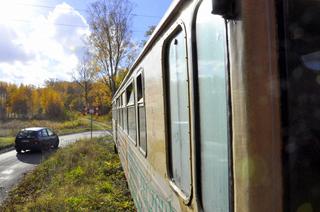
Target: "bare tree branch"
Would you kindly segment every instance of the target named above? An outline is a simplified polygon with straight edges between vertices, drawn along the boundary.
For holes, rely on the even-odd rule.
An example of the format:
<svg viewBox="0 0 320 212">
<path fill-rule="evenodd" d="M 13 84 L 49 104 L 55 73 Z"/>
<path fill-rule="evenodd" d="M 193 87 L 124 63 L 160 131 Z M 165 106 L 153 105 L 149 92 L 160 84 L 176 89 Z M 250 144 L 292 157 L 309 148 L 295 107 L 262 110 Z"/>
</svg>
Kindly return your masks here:
<svg viewBox="0 0 320 212">
<path fill-rule="evenodd" d="M 94 81 L 96 73 L 95 72 L 95 68 L 93 62 L 93 61 L 90 56 L 89 53 L 88 53 L 83 56 L 83 57 L 74 73 L 73 78 L 75 82 L 79 85 L 83 92 L 85 101 L 85 105 L 89 106 L 89 98 L 88 100 L 89 93 L 91 89 L 92 83 Z"/>
<path fill-rule="evenodd" d="M 94 58 L 100 67 L 99 74 L 107 86 L 109 86 L 113 96 L 116 90 L 115 77 L 119 70 L 120 66 L 125 66 L 126 59 L 130 54 L 131 35 L 130 24 L 132 8 L 132 3 L 128 0 L 98 0 L 90 5 L 88 13 L 90 14 L 88 19 L 91 30 L 91 34 L 89 38 L 89 41 L 93 49 Z"/>
</svg>

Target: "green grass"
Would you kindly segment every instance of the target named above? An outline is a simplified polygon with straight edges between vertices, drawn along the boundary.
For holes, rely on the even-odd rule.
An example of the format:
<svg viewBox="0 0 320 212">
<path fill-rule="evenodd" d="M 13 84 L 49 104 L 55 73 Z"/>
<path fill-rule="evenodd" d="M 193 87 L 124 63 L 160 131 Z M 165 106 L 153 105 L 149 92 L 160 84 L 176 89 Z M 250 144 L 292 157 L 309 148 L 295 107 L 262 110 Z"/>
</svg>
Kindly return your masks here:
<svg viewBox="0 0 320 212">
<path fill-rule="evenodd" d="M 111 130 L 111 125 L 110 121 L 107 121 L 106 117 L 97 117 L 93 116 L 93 129 L 96 130 Z M 84 121 L 87 122 L 89 127 L 90 127 L 91 122 L 91 118 L 88 114 L 87 116 L 80 117 L 79 119 Z"/>
<path fill-rule="evenodd" d="M 0 208 L 0 211 L 135 211 L 134 204 L 132 200 L 126 184 L 126 180 L 117 154 L 113 153 L 113 142 L 105 143 L 105 139 L 111 140 L 111 137 L 95 139 L 93 141 L 87 140 L 83 140 L 62 149 L 60 149 L 41 164 L 32 172 L 27 174 L 18 186 L 14 190 L 10 192 L 9 197 Z"/>
<path fill-rule="evenodd" d="M 10 147 L 14 145 L 14 137 L 0 137 L 0 150 L 5 148 Z"/>
</svg>

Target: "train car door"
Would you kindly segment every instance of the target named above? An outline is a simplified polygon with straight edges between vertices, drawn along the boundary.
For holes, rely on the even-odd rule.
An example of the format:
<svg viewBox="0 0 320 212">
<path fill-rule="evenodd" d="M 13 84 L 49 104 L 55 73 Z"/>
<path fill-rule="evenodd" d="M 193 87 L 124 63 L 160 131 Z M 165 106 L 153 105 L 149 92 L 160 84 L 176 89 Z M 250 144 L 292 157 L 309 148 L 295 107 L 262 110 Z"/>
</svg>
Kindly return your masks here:
<svg viewBox="0 0 320 212">
<path fill-rule="evenodd" d="M 226 24 L 225 20 L 222 16 L 212 14 L 212 1 L 208 0 L 204 0 L 200 5 L 196 14 L 194 27 L 196 42 L 196 49 L 195 72 L 194 76 L 196 93 L 197 98 L 195 102 L 197 103 L 195 111 L 197 122 L 197 137 L 200 143 L 197 153 L 199 157 L 197 173 L 199 174 L 198 183 L 199 193 L 202 207 L 204 211 L 232 211 L 230 204 L 231 196 L 232 166 L 229 167 L 231 162 L 229 130 L 229 114 L 228 69 Z"/>
</svg>

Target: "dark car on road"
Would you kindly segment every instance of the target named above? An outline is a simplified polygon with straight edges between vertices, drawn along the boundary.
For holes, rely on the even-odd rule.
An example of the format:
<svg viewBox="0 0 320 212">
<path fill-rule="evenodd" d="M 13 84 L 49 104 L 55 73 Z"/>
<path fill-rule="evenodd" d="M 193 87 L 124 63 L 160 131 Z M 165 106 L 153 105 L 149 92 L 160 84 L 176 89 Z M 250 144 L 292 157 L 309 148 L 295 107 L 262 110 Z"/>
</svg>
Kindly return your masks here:
<svg viewBox="0 0 320 212">
<path fill-rule="evenodd" d="M 21 130 L 17 135 L 15 141 L 15 148 L 17 152 L 17 153 L 21 153 L 21 151 L 30 150 L 41 150 L 39 151 L 47 150 L 51 148 L 57 149 L 59 145 L 59 138 L 56 133 L 54 133 L 51 129 L 43 127 L 36 127 L 32 128 L 26 128 Z"/>
</svg>

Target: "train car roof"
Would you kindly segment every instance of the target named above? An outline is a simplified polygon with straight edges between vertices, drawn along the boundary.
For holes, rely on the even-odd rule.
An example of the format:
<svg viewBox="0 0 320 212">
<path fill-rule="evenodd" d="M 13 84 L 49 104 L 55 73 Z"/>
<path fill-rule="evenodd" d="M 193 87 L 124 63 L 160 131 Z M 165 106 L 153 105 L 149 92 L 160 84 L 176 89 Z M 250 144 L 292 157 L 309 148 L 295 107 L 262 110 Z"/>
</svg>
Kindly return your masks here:
<svg viewBox="0 0 320 212">
<path fill-rule="evenodd" d="M 137 58 L 129 70 L 129 71 L 123 80 L 115 94 L 114 94 L 112 102 L 113 102 L 115 97 L 117 97 L 119 92 L 124 85 L 127 81 L 132 72 L 133 72 L 140 62 L 153 46 L 157 39 L 163 32 L 164 28 L 165 29 L 172 19 L 172 17 L 176 15 L 176 13 L 175 13 L 181 6 L 187 2 L 191 1 L 189 0 L 173 0 L 173 1 L 155 29 L 145 45 Z"/>
</svg>

